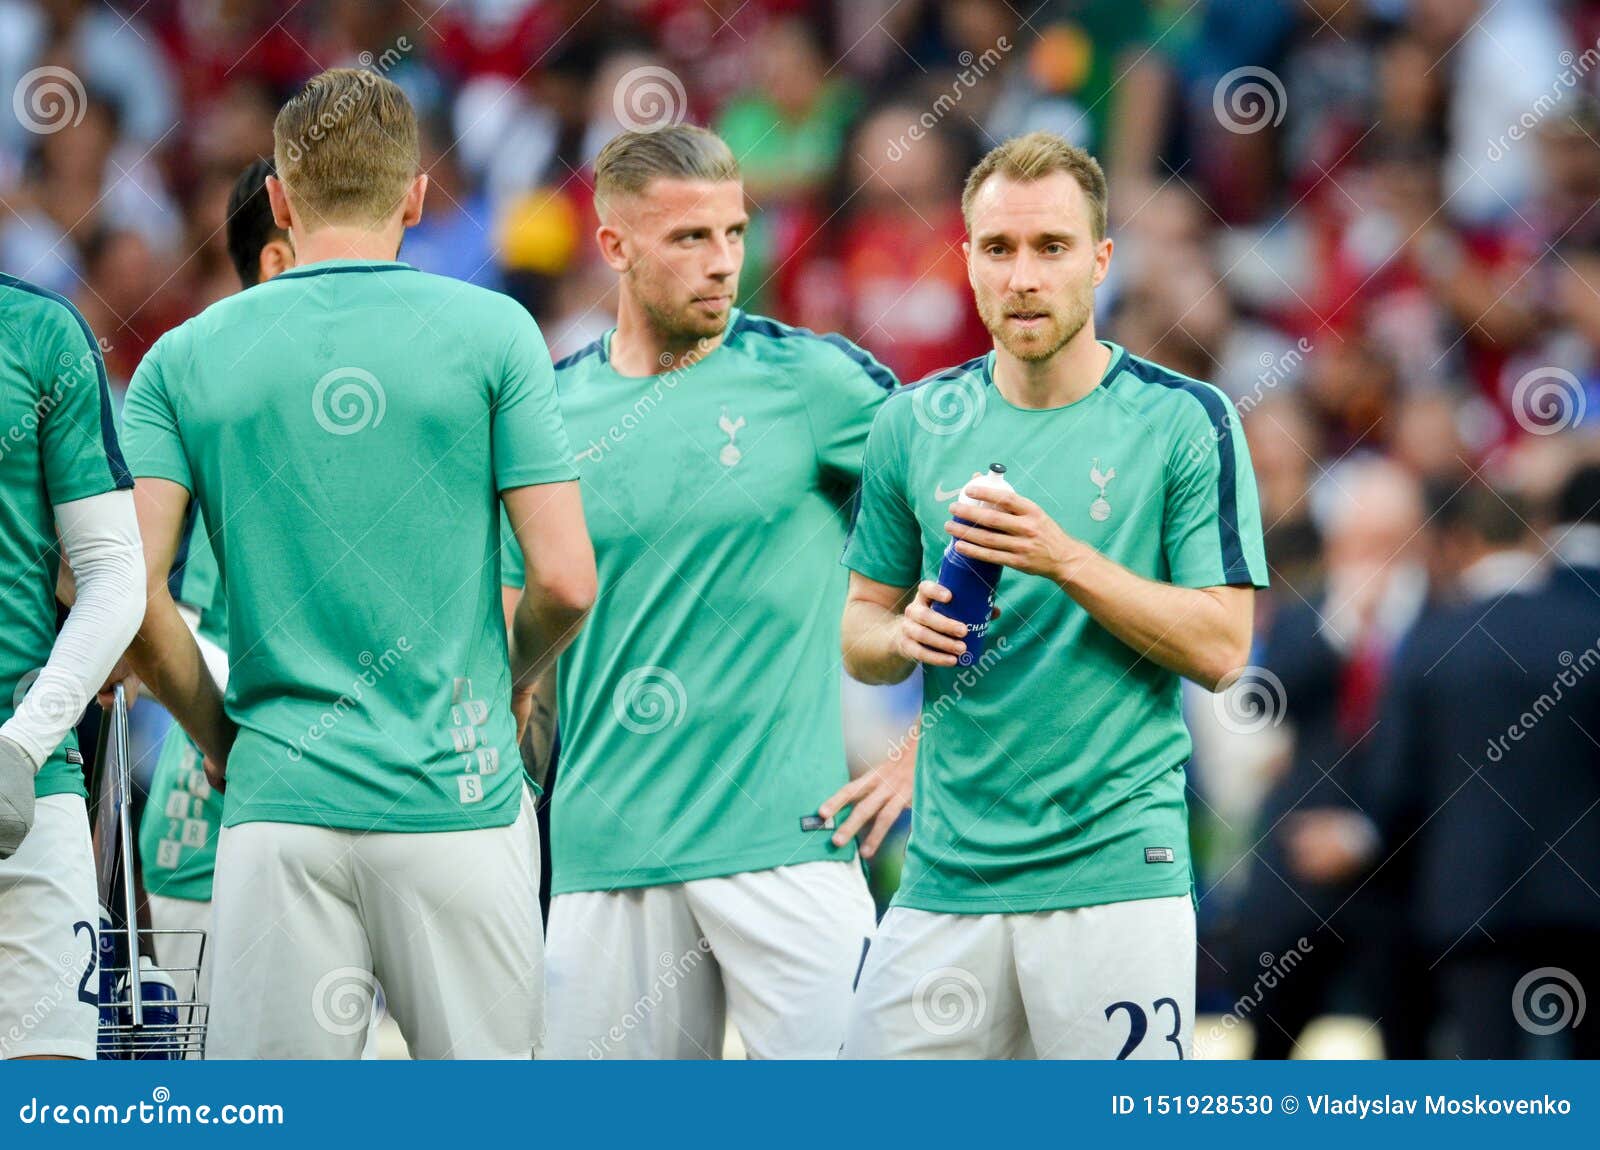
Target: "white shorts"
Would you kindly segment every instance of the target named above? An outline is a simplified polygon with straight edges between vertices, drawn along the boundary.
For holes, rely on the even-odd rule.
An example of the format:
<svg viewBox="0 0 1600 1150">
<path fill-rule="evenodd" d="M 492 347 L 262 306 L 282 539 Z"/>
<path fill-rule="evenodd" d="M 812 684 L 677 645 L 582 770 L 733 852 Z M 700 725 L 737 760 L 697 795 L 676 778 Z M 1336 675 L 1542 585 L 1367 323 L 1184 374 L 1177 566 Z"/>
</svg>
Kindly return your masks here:
<svg viewBox="0 0 1600 1150">
<path fill-rule="evenodd" d="M 868 1059 L 907 1058 L 1003 1059 L 1021 1058 L 1178 1059 L 1190 1057 L 1197 957 L 1193 901 L 1186 895 L 1029 914 L 957 915 L 894 907 L 886 914 L 864 964 L 842 1057 Z"/>
<path fill-rule="evenodd" d="M 875 909 L 857 862 L 818 861 L 672 885 L 557 895 L 552 901 L 549 930 L 549 1029 L 541 1058 L 720 1058 L 728 1012 L 753 1058 L 836 1058 L 848 1018 L 852 984 L 874 927 Z"/>
<path fill-rule="evenodd" d="M 43 1055 L 95 1059 L 98 1023 L 98 946 L 99 916 L 96 873 L 84 798 L 63 793 L 37 799 L 35 822 L 16 854 L 0 863 L 0 1059 Z"/>
<path fill-rule="evenodd" d="M 507 827 L 449 832 L 367 834 L 296 824 L 260 822 L 225 828 L 220 836 L 214 892 L 212 995 L 208 1058 L 359 1058 L 368 1033 L 377 982 L 414 1058 L 531 1058 L 543 1023 L 543 950 L 538 902 L 539 861 L 532 795 L 525 790 L 519 817 Z"/>
<path fill-rule="evenodd" d="M 181 1000 L 209 1001 L 210 971 L 214 950 L 211 924 L 212 902 L 147 895 L 157 965 L 172 974 Z M 200 935 L 194 932 L 204 932 L 204 944 L 202 948 Z"/>
</svg>

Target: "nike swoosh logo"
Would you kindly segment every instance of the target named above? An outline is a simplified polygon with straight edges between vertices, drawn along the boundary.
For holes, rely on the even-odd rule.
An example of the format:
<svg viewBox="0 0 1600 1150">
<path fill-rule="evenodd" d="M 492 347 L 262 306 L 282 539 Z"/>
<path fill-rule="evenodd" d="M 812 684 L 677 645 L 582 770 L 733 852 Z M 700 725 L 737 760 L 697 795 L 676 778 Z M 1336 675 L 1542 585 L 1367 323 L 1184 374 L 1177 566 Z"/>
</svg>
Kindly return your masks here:
<svg viewBox="0 0 1600 1150">
<path fill-rule="evenodd" d="M 936 501 L 944 503 L 953 501 L 960 497 L 963 489 L 959 488 L 952 491 L 946 491 L 940 485 L 936 484 L 935 495 Z"/>
</svg>

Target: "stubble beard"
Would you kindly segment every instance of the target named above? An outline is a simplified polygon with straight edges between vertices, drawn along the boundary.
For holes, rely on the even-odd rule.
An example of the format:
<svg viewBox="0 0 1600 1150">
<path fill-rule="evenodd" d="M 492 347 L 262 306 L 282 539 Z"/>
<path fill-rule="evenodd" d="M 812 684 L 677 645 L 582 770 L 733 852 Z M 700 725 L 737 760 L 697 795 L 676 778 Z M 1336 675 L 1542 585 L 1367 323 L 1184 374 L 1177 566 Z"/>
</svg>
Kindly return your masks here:
<svg viewBox="0 0 1600 1150">
<path fill-rule="evenodd" d="M 648 292 L 638 290 L 642 285 L 636 277 L 634 285 L 635 297 L 652 331 L 661 345 L 679 354 L 693 349 L 697 345 L 720 336 L 725 332 L 731 315 L 731 307 L 719 316 L 707 317 L 692 301 L 676 305 L 665 303 Z"/>
<path fill-rule="evenodd" d="M 1031 337 L 1014 335 L 1007 323 L 1008 302 L 1004 298 L 994 297 L 979 305 L 980 316 L 994 339 L 1009 353 L 1020 361 L 1034 363 L 1048 361 L 1080 333 L 1089 321 L 1093 308 L 1093 285 L 1071 297 L 1062 311 L 1037 305 L 1040 310 L 1047 310 L 1050 318 L 1048 326 Z"/>
</svg>

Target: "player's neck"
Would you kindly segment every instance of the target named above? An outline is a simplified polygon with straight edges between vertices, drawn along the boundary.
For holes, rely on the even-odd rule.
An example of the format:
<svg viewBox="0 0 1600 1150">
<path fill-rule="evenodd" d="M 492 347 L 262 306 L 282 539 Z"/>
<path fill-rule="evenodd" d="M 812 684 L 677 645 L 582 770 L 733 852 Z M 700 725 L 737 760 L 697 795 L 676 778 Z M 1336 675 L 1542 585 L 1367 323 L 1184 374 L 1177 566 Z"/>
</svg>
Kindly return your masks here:
<svg viewBox="0 0 1600 1150">
<path fill-rule="evenodd" d="M 1111 359 L 1111 351 L 1096 340 L 1092 322 L 1086 324 L 1071 340 L 1048 359 L 1040 361 L 1023 361 L 997 343 L 994 376 L 995 385 L 1005 399 L 1016 407 L 1038 409 L 1066 406 L 1090 394 L 1102 379 Z"/>
<path fill-rule="evenodd" d="M 611 338 L 608 359 L 613 370 L 624 377 L 646 377 L 680 369 L 700 360 L 718 347 L 726 334 L 726 329 L 714 336 L 679 339 L 667 336 L 658 331 L 639 308 L 624 294 L 619 309 L 617 327 Z"/>
<path fill-rule="evenodd" d="M 327 226 L 308 233 L 298 233 L 293 236 L 298 266 L 337 260 L 354 260 L 372 262 L 392 262 L 398 258 L 400 236 L 389 228 L 377 231 L 355 227 Z"/>
</svg>

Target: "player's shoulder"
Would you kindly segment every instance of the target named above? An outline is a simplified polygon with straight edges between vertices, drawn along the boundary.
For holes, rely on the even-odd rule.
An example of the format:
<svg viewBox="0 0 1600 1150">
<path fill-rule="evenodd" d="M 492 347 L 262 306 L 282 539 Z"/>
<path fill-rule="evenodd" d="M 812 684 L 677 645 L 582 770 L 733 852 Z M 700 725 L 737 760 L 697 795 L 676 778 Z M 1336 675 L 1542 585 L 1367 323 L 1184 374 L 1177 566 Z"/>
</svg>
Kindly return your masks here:
<svg viewBox="0 0 1600 1150">
<path fill-rule="evenodd" d="M 492 288 L 400 264 L 406 274 L 394 277 L 390 282 L 400 289 L 438 298 L 442 305 L 463 315 L 478 317 L 490 323 L 499 323 L 511 320 L 532 322 L 532 315 L 522 303 L 513 297 Z"/>
<path fill-rule="evenodd" d="M 1219 404 L 1231 408 L 1231 402 L 1222 391 L 1210 383 L 1187 375 L 1113 345 L 1114 361 L 1109 370 L 1105 383 L 1120 396 L 1138 401 L 1148 408 L 1165 409 L 1174 414 L 1206 410 Z"/>
<path fill-rule="evenodd" d="M 990 383 L 990 353 L 986 352 L 962 363 L 937 370 L 901 388 L 898 394 L 914 396 L 917 391 L 954 381 L 968 381 L 986 386 Z"/>
<path fill-rule="evenodd" d="M 920 427 L 925 431 L 940 424 L 948 411 L 970 411 L 983 402 L 980 394 L 992 384 L 988 352 L 966 361 L 934 371 L 915 381 L 895 389 L 880 407 L 875 418 L 875 426 L 891 432 L 896 439 L 915 433 L 915 428 Z"/>
<path fill-rule="evenodd" d="M 884 405 L 883 410 L 886 418 L 899 418 L 901 413 L 930 402 L 941 403 L 948 401 L 937 397 L 937 393 L 952 386 L 968 391 L 980 391 L 992 385 L 990 353 L 986 352 L 964 362 L 934 371 L 896 390 Z"/>
<path fill-rule="evenodd" d="M 893 373 L 866 350 L 838 333 L 820 333 L 738 309 L 731 320 L 724 339 L 724 346 L 765 366 L 791 371 L 826 372 L 830 374 L 851 371 L 859 372 L 885 390 L 893 391 L 899 384 Z M 789 376 L 797 380 L 804 376 Z"/>
<path fill-rule="evenodd" d="M 558 379 L 580 376 L 603 364 L 606 358 L 606 336 L 601 336 L 555 361 L 554 366 Z"/>
<path fill-rule="evenodd" d="M 143 386 L 154 369 L 163 374 L 177 372 L 186 361 L 190 350 L 201 333 L 215 329 L 231 321 L 232 309 L 224 307 L 239 297 L 230 296 L 214 302 L 200 312 L 167 330 L 156 339 L 145 353 L 130 385 L 130 389 Z"/>
<path fill-rule="evenodd" d="M 1226 426 L 1233 416 L 1234 407 L 1227 395 L 1214 385 L 1179 372 L 1114 346 L 1114 360 L 1104 383 L 1118 398 L 1133 405 L 1142 414 L 1149 418 L 1165 420 L 1174 426 L 1187 427 L 1202 421 L 1218 428 Z"/>
<path fill-rule="evenodd" d="M 55 351 L 64 343 L 74 347 L 82 340 L 92 344 L 96 341 L 87 322 L 70 299 L 49 289 L 22 279 L 0 273 L 0 323 L 16 346 Z"/>
</svg>

